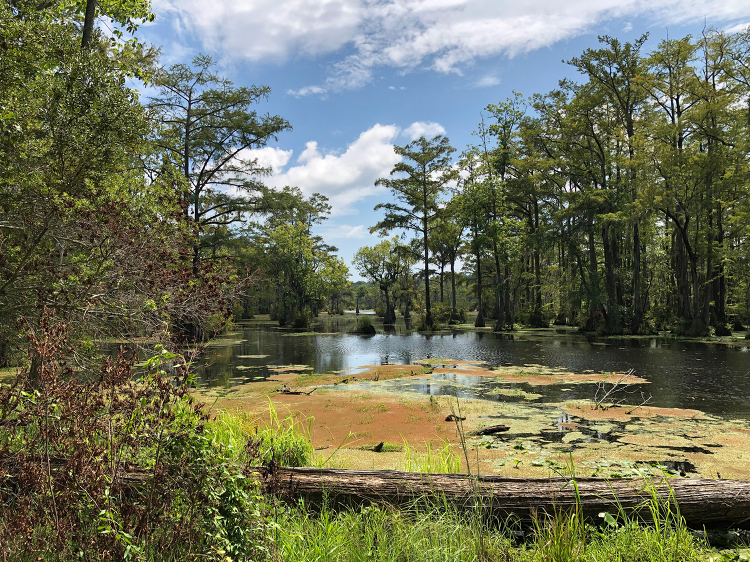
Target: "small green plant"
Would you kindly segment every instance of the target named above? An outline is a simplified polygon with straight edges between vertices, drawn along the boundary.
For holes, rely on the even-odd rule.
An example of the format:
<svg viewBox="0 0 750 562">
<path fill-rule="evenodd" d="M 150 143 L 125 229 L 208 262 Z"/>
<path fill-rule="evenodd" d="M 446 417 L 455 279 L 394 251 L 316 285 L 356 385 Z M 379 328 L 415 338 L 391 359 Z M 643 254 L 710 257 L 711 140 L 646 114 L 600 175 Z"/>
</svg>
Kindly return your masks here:
<svg viewBox="0 0 750 562">
<path fill-rule="evenodd" d="M 555 562 L 562 562 L 582 560 L 586 553 L 587 539 L 587 530 L 582 516 L 577 506 L 569 512 L 557 511 L 549 517 L 538 515 L 534 520 L 534 532 L 535 536 L 534 549 L 534 559 Z"/>
<path fill-rule="evenodd" d="M 365 335 L 372 335 L 376 334 L 376 330 L 370 318 L 366 316 L 358 319 L 356 331 L 357 333 Z"/>
<path fill-rule="evenodd" d="M 426 450 L 424 454 L 420 454 L 413 450 L 408 443 L 404 439 L 404 470 L 408 472 L 437 473 L 460 473 L 460 458 L 458 454 L 454 452 L 451 444 L 446 441 L 445 445 L 440 450 L 433 450 L 429 442 L 426 443 Z"/>
<path fill-rule="evenodd" d="M 429 410 L 434 411 L 439 411 L 440 407 L 439 401 L 432 395 L 430 395 L 429 400 Z"/>
<path fill-rule="evenodd" d="M 269 421 L 262 427 L 256 427 L 256 433 L 249 436 L 246 447 L 248 457 L 248 461 L 260 464 L 266 464 L 272 461 L 279 465 L 295 467 L 311 465 L 315 453 L 310 438 L 312 428 L 313 418 L 308 418 L 306 426 L 294 419 L 291 414 L 281 421 L 273 404 L 269 400 Z"/>
</svg>

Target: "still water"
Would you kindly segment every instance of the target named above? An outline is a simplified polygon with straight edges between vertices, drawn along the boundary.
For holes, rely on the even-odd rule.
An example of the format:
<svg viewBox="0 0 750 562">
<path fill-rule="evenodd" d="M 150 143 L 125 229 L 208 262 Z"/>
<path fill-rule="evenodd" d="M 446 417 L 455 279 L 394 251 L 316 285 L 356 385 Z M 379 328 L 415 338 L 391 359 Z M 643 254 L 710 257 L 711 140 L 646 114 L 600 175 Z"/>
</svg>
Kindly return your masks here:
<svg viewBox="0 0 750 562">
<path fill-rule="evenodd" d="M 627 371 L 632 368 L 637 376 L 647 379 L 651 384 L 631 388 L 636 394 L 628 403 L 637 403 L 641 390 L 652 395 L 651 405 L 663 407 L 695 408 L 716 415 L 750 418 L 750 348 L 743 346 L 680 341 L 659 337 L 640 339 L 593 339 L 570 332 L 536 335 L 472 332 L 432 335 L 422 335 L 407 330 L 402 321 L 392 333 L 363 336 L 346 333 L 356 327 L 356 318 L 336 318 L 323 320 L 316 328 L 320 333 L 300 335 L 279 330 L 273 322 L 252 322 L 243 326 L 235 339 L 210 347 L 206 356 L 209 364 L 199 369 L 198 380 L 202 385 L 229 387 L 267 378 L 273 374 L 272 368 L 291 365 L 305 365 L 316 373 L 340 372 L 346 375 L 365 365 L 410 364 L 420 359 L 439 358 L 487 362 L 488 366 L 537 364 L 549 367 L 562 367 L 573 372 Z M 447 374 L 434 376 L 431 380 L 407 379 L 386 383 L 395 389 L 427 394 L 453 394 L 499 400 L 491 391 L 499 387 L 515 387 L 527 391 L 534 391 L 527 385 L 498 384 L 486 378 Z M 594 397 L 594 385 L 561 385 L 544 388 L 545 400 L 552 402 Z"/>
</svg>

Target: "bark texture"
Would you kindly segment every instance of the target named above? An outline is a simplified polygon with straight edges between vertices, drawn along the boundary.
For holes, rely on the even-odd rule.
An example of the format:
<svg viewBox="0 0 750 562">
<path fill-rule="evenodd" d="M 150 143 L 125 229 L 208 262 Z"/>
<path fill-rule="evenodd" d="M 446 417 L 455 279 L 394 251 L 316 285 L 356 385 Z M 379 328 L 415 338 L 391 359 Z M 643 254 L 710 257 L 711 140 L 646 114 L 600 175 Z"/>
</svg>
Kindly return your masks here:
<svg viewBox="0 0 750 562">
<path fill-rule="evenodd" d="M 354 504 L 373 501 L 401 505 L 428 497 L 444 499 L 466 509 L 474 509 L 478 506 L 490 510 L 492 515 L 502 518 L 513 516 L 523 521 L 533 520 L 534 515 L 575 508 L 576 502 L 576 486 L 585 518 L 595 519 L 602 510 L 617 514 L 618 504 L 630 514 L 648 520 L 650 513 L 646 505 L 655 489 L 663 499 L 672 497 L 688 525 L 699 527 L 742 525 L 750 524 L 750 481 L 699 479 L 695 478 L 642 480 L 628 479 L 577 478 L 576 485 L 564 478 L 530 479 L 485 476 L 476 478 L 453 474 L 427 474 L 392 471 L 372 471 L 306 468 L 258 468 L 269 491 L 284 497 L 301 497 L 313 505 L 324 500 L 341 504 Z"/>
</svg>

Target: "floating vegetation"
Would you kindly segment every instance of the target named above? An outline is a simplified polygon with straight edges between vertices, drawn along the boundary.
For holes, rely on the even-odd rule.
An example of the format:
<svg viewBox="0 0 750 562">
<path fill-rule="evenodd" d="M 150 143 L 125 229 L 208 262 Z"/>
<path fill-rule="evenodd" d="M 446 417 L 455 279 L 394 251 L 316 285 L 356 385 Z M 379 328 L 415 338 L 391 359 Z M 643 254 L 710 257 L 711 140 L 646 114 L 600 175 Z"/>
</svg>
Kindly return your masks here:
<svg viewBox="0 0 750 562">
<path fill-rule="evenodd" d="M 523 382 L 533 386 L 538 386 L 558 384 L 570 384 L 613 383 L 621 379 L 625 373 L 606 372 L 598 373 L 591 372 L 573 373 L 563 368 L 554 368 L 533 364 L 527 364 L 522 367 L 512 366 L 499 367 L 491 372 L 501 381 L 512 383 Z M 646 384 L 650 382 L 640 377 L 630 376 L 628 382 L 632 384 Z"/>
<path fill-rule="evenodd" d="M 540 477 L 562 471 L 571 458 L 579 476 L 624 477 L 648 472 L 655 475 L 750 478 L 750 420 L 728 420 L 693 409 L 655 407 L 642 403 L 634 394 L 635 405 L 604 404 L 595 409 L 596 382 L 610 384 L 622 378 L 623 373 L 579 372 L 531 364 L 490 369 L 481 362 L 459 361 L 443 358 L 428 358 L 411 365 L 371 365 L 338 373 L 316 374 L 309 365 L 273 365 L 271 378 L 253 377 L 254 382 L 235 386 L 230 393 L 202 393 L 209 404 L 218 396 L 217 407 L 266 408 L 269 395 L 282 406 L 315 418 L 316 445 L 327 445 L 343 438 L 349 430 L 369 444 L 356 451 L 358 468 L 369 468 L 375 463 L 395 462 L 369 448 L 384 442 L 383 453 L 401 437 L 416 444 L 428 439 L 457 440 L 455 425 L 445 422 L 450 396 L 459 395 L 466 434 L 481 428 L 501 424 L 511 428 L 506 433 L 468 438 L 470 465 L 479 464 L 482 473 Z M 320 387 L 312 396 L 283 396 L 276 392 L 282 383 L 295 387 Z M 632 376 L 632 383 L 643 384 L 649 382 Z M 543 403 L 545 395 L 552 398 L 561 402 Z M 239 366 L 237 372 L 259 367 Z M 263 356 L 239 356 L 250 360 Z"/>
<path fill-rule="evenodd" d="M 206 347 L 227 347 L 241 344 L 247 342 L 247 340 L 238 340 L 218 338 L 218 339 L 213 340 L 206 344 Z"/>
<path fill-rule="evenodd" d="M 239 355 L 235 356 L 236 358 L 241 359 L 261 359 L 269 357 L 269 355 L 257 354 L 259 355 Z"/>
<path fill-rule="evenodd" d="M 493 389 L 485 393 L 486 396 L 492 396 L 501 395 L 511 397 L 516 397 L 521 399 L 530 401 L 535 400 L 542 398 L 542 394 L 527 392 L 523 390 L 515 388 L 508 389 Z"/>
<path fill-rule="evenodd" d="M 273 367 L 268 370 L 278 373 L 299 372 L 314 370 L 312 366 L 304 365 L 285 365 L 283 366 Z"/>
<path fill-rule="evenodd" d="M 451 367 L 462 366 L 476 366 L 485 365 L 487 361 L 476 361 L 456 360 L 445 358 L 427 358 L 414 361 L 415 364 L 434 366 L 447 366 Z"/>
</svg>

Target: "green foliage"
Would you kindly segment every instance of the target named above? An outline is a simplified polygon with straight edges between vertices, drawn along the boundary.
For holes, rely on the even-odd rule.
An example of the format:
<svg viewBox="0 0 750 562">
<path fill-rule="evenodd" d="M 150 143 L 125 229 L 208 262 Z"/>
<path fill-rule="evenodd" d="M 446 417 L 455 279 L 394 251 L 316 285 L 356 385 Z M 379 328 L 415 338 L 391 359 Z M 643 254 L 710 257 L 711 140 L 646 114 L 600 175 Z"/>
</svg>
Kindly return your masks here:
<svg viewBox="0 0 750 562">
<path fill-rule="evenodd" d="M 358 318 L 357 325 L 355 332 L 359 334 L 368 335 L 374 335 L 376 332 L 375 326 L 373 324 L 370 318 L 366 316 L 362 316 L 364 317 Z"/>
<path fill-rule="evenodd" d="M 252 107 L 269 96 L 270 88 L 266 86 L 237 87 L 230 81 L 215 74 L 211 69 L 215 64 L 210 56 L 200 55 L 194 58 L 191 65 L 177 64 L 162 70 L 153 78 L 160 94 L 151 100 L 149 107 L 158 122 L 154 143 L 158 150 L 151 164 L 158 171 L 168 162 L 183 176 L 176 188 L 186 215 L 191 217 L 197 240 L 193 249 L 193 266 L 196 273 L 207 249 L 215 259 L 216 250 L 230 235 L 229 226 L 246 220 L 246 215 L 262 210 L 265 187 L 256 179 L 270 171 L 258 166 L 257 160 L 244 157 L 247 150 L 261 148 L 292 126 L 280 116 L 259 115 Z"/>
<path fill-rule="evenodd" d="M 206 417 L 186 392 L 191 378 L 184 357 L 163 350 L 145 363 L 147 373 L 137 381 L 131 374 L 132 363 L 121 354 L 116 360 L 106 359 L 96 380 L 80 381 L 65 368 L 66 328 L 47 315 L 43 318 L 44 337 L 33 341 L 41 362 L 36 389 L 29 382 L 28 373 L 21 373 L 11 386 L 0 386 L 0 463 L 12 469 L 0 486 L 0 551 L 4 557 L 26 553 L 30 559 L 82 559 L 182 560 L 199 557 L 211 560 L 264 558 L 268 555 L 266 508 L 255 482 L 247 479 L 242 470 L 205 430 Z"/>
<path fill-rule="evenodd" d="M 408 275 L 410 266 L 414 264 L 407 247 L 403 245 L 397 236 L 391 240 L 384 240 L 374 246 L 365 246 L 359 249 L 353 259 L 353 263 L 359 274 L 378 286 L 385 301 L 385 307 L 381 314 L 381 308 L 376 306 L 376 314 L 383 317 L 386 324 L 395 324 L 395 302 L 397 297 L 396 292 L 401 288 L 398 283 L 402 276 Z"/>
<path fill-rule="evenodd" d="M 280 420 L 273 404 L 269 403 L 268 422 L 263 422 L 244 413 L 220 412 L 210 424 L 210 430 L 214 439 L 225 448 L 235 461 L 242 465 L 250 464 L 259 465 L 274 463 L 280 466 L 311 466 L 314 460 L 314 452 L 310 439 L 311 423 L 305 428 L 290 415 Z"/>
<path fill-rule="evenodd" d="M 25 347 L 16 323 L 22 317 L 33 327 L 45 306 L 67 316 L 85 338 L 96 335 L 98 330 L 131 330 L 137 319 L 145 320 L 151 311 L 141 309 L 142 295 L 133 281 L 169 264 L 178 253 L 181 235 L 172 218 L 176 208 L 164 183 L 147 182 L 135 163 L 146 150 L 149 122 L 135 92 L 124 86 L 126 75 L 105 49 L 82 53 L 75 23 L 35 11 L 17 18 L 6 2 L 0 8 L 0 177 L 0 365 L 6 361 L 9 350 Z M 148 296 L 155 302 L 175 271 L 164 274 Z"/>
<path fill-rule="evenodd" d="M 279 192 L 269 193 L 264 200 L 268 213 L 263 221 L 252 225 L 241 239 L 244 249 L 239 258 L 248 266 L 259 267 L 266 283 L 259 286 L 259 291 L 252 305 L 261 311 L 270 313 L 281 325 L 306 330 L 319 311 L 327 308 L 333 313 L 343 310 L 343 300 L 349 291 L 348 270 L 343 260 L 334 254 L 338 249 L 325 243 L 320 236 L 312 234 L 313 227 L 325 220 L 330 208 L 325 197 L 316 193 L 306 199 L 298 188 L 286 188 Z"/>
<path fill-rule="evenodd" d="M 370 230 L 386 233 L 394 229 L 404 229 L 413 231 L 421 244 L 421 255 L 424 265 L 425 300 L 426 308 L 426 324 L 432 324 L 432 318 L 429 280 L 430 248 L 429 244 L 431 231 L 435 226 L 435 221 L 440 214 L 440 199 L 450 183 L 458 177 L 458 172 L 451 165 L 451 154 L 456 151 L 450 144 L 447 137 L 439 135 L 430 140 L 422 137 L 403 147 L 395 146 L 394 151 L 404 159 L 396 165 L 391 172 L 391 178 L 379 178 L 375 185 L 388 187 L 396 198 L 397 203 L 383 203 L 376 205 L 375 210 L 385 209 L 385 217 Z"/>
</svg>

